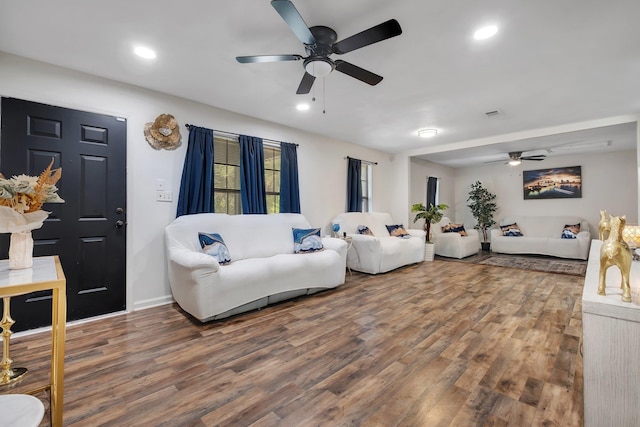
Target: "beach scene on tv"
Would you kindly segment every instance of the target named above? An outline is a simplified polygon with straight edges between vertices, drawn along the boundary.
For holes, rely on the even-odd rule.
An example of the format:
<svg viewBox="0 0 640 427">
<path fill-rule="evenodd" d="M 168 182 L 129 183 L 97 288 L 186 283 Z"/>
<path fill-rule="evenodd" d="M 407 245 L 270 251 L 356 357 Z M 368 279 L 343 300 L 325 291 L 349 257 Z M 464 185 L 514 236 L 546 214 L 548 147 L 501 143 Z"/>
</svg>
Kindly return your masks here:
<svg viewBox="0 0 640 427">
<path fill-rule="evenodd" d="M 565 198 L 581 198 L 582 194 L 581 179 L 581 166 L 575 166 L 573 167 L 566 167 L 523 171 L 523 183 L 524 199 L 542 199 Z"/>
</svg>

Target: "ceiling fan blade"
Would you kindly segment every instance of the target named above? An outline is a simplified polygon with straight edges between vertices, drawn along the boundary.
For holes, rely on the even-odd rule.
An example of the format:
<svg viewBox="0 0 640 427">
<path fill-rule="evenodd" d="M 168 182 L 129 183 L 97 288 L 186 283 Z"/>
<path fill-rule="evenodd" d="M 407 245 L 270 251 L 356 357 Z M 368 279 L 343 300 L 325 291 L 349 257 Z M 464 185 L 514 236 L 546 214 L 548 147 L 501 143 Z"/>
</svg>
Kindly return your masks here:
<svg viewBox="0 0 640 427">
<path fill-rule="evenodd" d="M 523 160 L 536 161 L 541 161 L 545 159 L 547 157 L 544 155 L 536 155 L 534 156 L 524 156 L 519 159 Z"/>
<path fill-rule="evenodd" d="M 284 20 L 301 42 L 307 45 L 311 45 L 316 43 L 316 40 L 301 16 L 291 1 L 287 0 L 272 0 L 271 4 Z"/>
<path fill-rule="evenodd" d="M 337 54 L 343 54 L 369 45 L 375 43 L 400 35 L 402 32 L 400 25 L 394 18 L 390 20 L 356 34 L 338 42 L 333 45 L 333 52 Z"/>
<path fill-rule="evenodd" d="M 244 56 L 239 56 L 235 59 L 240 63 L 257 63 L 268 62 L 291 61 L 295 61 L 303 59 L 303 57 L 299 55 L 291 54 L 293 55 L 266 55 Z"/>
<path fill-rule="evenodd" d="M 305 72 L 298 88 L 296 92 L 296 94 L 308 94 L 310 91 L 315 80 L 315 77 L 310 74 Z"/>
<path fill-rule="evenodd" d="M 376 85 L 382 81 L 383 77 L 345 61 L 339 60 L 335 60 L 335 69 L 340 72 L 346 74 L 372 86 Z"/>
</svg>

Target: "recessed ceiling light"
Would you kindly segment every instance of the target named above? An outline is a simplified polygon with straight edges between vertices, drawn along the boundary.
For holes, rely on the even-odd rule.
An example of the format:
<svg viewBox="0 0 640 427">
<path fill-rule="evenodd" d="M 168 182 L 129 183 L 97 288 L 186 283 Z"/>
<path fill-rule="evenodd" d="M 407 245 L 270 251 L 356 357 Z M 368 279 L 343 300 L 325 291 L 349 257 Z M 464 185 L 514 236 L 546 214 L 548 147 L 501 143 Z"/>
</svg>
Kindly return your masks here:
<svg viewBox="0 0 640 427">
<path fill-rule="evenodd" d="M 417 132 L 419 137 L 425 138 L 429 138 L 434 136 L 437 135 L 438 131 L 437 129 L 422 129 Z"/>
<path fill-rule="evenodd" d="M 155 51 L 149 48 L 142 46 L 136 46 L 134 49 L 134 53 L 140 57 L 147 59 L 155 59 L 156 55 Z"/>
<path fill-rule="evenodd" d="M 498 32 L 498 28 L 494 25 L 489 25 L 491 26 L 486 26 L 479 29 L 474 33 L 473 37 L 477 40 L 481 40 L 489 38 L 493 36 Z"/>
<path fill-rule="evenodd" d="M 296 106 L 296 109 L 300 111 L 306 111 L 310 109 L 310 105 L 305 103 L 301 103 Z"/>
</svg>

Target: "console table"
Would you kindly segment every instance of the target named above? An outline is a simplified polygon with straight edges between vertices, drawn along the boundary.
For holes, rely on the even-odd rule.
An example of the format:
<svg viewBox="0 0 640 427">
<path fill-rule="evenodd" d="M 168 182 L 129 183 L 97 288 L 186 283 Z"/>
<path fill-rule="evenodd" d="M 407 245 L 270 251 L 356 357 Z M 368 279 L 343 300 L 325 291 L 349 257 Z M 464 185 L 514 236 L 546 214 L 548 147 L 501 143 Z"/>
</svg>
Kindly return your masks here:
<svg viewBox="0 0 640 427">
<path fill-rule="evenodd" d="M 47 390 L 50 391 L 51 424 L 55 427 L 62 427 L 63 423 L 64 361 L 66 325 L 66 280 L 58 256 L 50 256 L 48 257 L 33 257 L 33 267 L 28 269 L 10 270 L 8 260 L 0 260 L 0 294 L 7 307 L 10 297 L 45 290 L 52 290 L 52 347 L 50 381 L 47 385 L 27 392 L 32 394 Z M 9 341 L 4 345 L 6 350 Z"/>
<path fill-rule="evenodd" d="M 621 302 L 622 291 L 620 287 L 621 275 L 618 267 L 611 267 L 607 270 L 606 297 L 597 294 L 600 267 L 599 260 L 601 241 L 592 240 L 582 299 L 584 388 L 584 427 L 612 426 L 621 427 L 636 427 L 640 418 L 640 365 L 637 360 L 640 353 L 640 297 L 639 293 L 640 281 L 640 263 L 633 261 L 631 269 L 630 281 L 632 289 L 632 303 Z"/>
</svg>

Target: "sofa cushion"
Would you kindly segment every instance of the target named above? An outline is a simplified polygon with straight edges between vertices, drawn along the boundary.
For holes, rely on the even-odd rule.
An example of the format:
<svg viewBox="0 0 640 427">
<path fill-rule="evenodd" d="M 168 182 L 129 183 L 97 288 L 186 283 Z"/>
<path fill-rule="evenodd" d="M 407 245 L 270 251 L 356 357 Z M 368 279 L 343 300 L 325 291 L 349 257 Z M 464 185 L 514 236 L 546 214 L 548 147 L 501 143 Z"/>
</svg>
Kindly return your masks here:
<svg viewBox="0 0 640 427">
<path fill-rule="evenodd" d="M 445 233 L 449 233 L 454 232 L 458 233 L 462 236 L 467 236 L 467 233 L 464 227 L 464 224 L 463 224 L 450 223 L 440 228 L 444 234 Z"/>
<path fill-rule="evenodd" d="M 566 239 L 575 239 L 580 231 L 580 223 L 571 225 L 569 224 L 565 225 L 561 235 L 561 238 Z"/>
<path fill-rule="evenodd" d="M 224 265 L 230 263 L 231 259 L 229 251 L 221 235 L 217 233 L 207 233 L 199 232 L 198 237 L 201 246 L 204 253 L 213 257 L 217 260 L 219 264 Z"/>
<path fill-rule="evenodd" d="M 358 234 L 365 235 L 374 236 L 374 235 L 370 228 L 365 225 L 359 225 L 357 230 L 358 232 Z"/>
<path fill-rule="evenodd" d="M 323 246 L 319 228 L 304 229 L 294 228 L 293 227 L 294 253 L 308 253 L 322 250 Z"/>
<path fill-rule="evenodd" d="M 504 236 L 511 237 L 522 237 L 523 235 L 517 223 L 512 223 L 514 224 L 503 225 L 499 226 Z"/>
<path fill-rule="evenodd" d="M 396 224 L 392 225 L 386 225 L 386 227 L 388 231 L 390 236 L 398 237 L 403 238 L 408 238 L 411 236 L 410 235 L 406 230 L 402 224 Z"/>
</svg>

